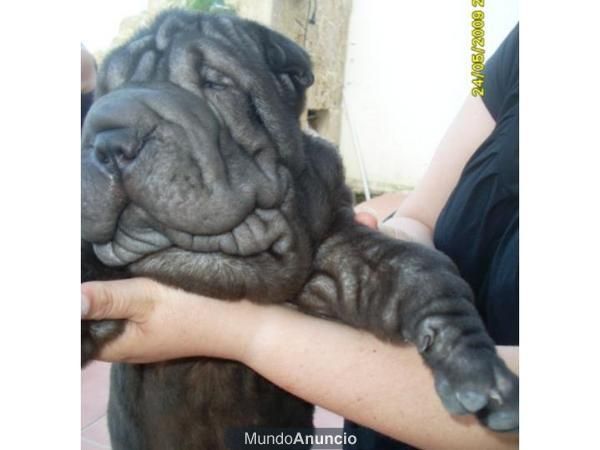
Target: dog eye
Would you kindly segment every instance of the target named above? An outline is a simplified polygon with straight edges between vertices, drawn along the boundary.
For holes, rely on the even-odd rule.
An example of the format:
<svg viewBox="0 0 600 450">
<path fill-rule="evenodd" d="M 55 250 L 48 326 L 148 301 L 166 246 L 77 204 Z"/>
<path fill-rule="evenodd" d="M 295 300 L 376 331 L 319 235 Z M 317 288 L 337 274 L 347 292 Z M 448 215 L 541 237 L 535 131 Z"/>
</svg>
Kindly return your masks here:
<svg viewBox="0 0 600 450">
<path fill-rule="evenodd" d="M 201 88 L 216 91 L 221 91 L 234 86 L 232 80 L 220 72 L 208 66 L 203 66 L 199 71 L 201 82 Z"/>
<path fill-rule="evenodd" d="M 216 90 L 218 91 L 226 89 L 227 87 L 226 85 L 218 83 L 211 81 L 205 80 L 202 84 L 202 88 L 205 89 Z"/>
</svg>

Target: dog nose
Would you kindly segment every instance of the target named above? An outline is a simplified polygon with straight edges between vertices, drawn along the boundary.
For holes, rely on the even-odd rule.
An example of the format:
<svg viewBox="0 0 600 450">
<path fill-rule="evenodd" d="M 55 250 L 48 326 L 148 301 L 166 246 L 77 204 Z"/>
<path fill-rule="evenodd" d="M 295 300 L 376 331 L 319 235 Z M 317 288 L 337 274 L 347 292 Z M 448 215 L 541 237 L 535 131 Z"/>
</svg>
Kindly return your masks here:
<svg viewBox="0 0 600 450">
<path fill-rule="evenodd" d="M 141 144 L 136 136 L 135 130 L 131 128 L 122 128 L 120 129 L 115 129 L 99 132 L 96 136 L 94 142 L 94 150 L 97 161 L 104 166 L 114 166 L 121 170 L 131 163 L 138 156 L 141 146 Z"/>
</svg>

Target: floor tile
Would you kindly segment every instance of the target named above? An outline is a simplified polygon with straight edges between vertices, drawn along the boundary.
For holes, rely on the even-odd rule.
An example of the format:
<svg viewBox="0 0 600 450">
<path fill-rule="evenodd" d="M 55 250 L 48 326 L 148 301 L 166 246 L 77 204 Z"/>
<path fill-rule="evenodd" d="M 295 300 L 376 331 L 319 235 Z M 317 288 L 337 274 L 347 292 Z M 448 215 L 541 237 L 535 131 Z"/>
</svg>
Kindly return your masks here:
<svg viewBox="0 0 600 450">
<path fill-rule="evenodd" d="M 93 443 L 97 445 L 102 445 L 106 448 L 110 448 L 110 440 L 106 416 L 104 415 L 95 422 L 89 425 L 82 430 L 81 434 L 83 439 L 89 442 Z"/>
<path fill-rule="evenodd" d="M 81 450 L 110 450 L 110 446 L 99 444 L 88 440 L 84 438 L 82 438 L 81 443 Z"/>
<path fill-rule="evenodd" d="M 342 428 L 344 419 L 336 414 L 323 408 L 318 407 L 315 409 L 314 422 L 314 426 L 317 428 Z"/>
<path fill-rule="evenodd" d="M 108 401 L 110 364 L 95 361 L 90 364 L 82 371 L 81 386 L 81 396 L 82 400 L 81 409 L 81 416 L 82 430 L 105 415 Z"/>
</svg>

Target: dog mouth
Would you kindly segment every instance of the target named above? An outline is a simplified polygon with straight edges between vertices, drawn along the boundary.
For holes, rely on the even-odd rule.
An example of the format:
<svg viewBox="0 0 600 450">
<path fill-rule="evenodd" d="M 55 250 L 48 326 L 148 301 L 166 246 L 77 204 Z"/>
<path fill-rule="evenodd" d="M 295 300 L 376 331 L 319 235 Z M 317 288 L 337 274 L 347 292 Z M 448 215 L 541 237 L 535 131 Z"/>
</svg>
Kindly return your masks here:
<svg viewBox="0 0 600 450">
<path fill-rule="evenodd" d="M 95 254 L 105 265 L 115 267 L 126 266 L 170 248 L 174 248 L 193 253 L 219 253 L 236 257 L 250 257 L 265 252 L 270 252 L 282 256 L 291 249 L 293 239 L 291 229 L 287 219 L 282 209 L 288 202 L 288 194 L 280 208 L 272 209 L 255 208 L 245 219 L 231 230 L 218 234 L 198 235 L 166 226 L 157 222 L 138 206 L 131 205 L 126 208 L 119 219 L 115 233 L 109 242 L 93 244 Z"/>
</svg>

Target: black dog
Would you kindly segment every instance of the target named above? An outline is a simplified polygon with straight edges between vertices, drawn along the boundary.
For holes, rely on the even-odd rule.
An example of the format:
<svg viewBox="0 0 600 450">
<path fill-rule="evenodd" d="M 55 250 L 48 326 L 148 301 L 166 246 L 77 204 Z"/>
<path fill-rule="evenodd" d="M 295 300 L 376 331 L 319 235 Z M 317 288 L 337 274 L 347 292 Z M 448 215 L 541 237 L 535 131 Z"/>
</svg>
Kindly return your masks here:
<svg viewBox="0 0 600 450">
<path fill-rule="evenodd" d="M 314 81 L 308 55 L 291 41 L 255 23 L 228 16 L 215 16 L 169 11 L 108 56 L 99 71 L 97 99 L 85 121 L 82 144 L 82 176 L 83 280 L 146 276 L 193 292 L 230 300 L 245 298 L 262 303 L 294 303 L 306 312 L 334 319 L 369 331 L 386 340 L 414 342 L 434 374 L 439 395 L 451 413 L 475 412 L 483 423 L 498 431 L 518 428 L 518 380 L 499 358 L 472 304 L 472 293 L 449 259 L 442 254 L 413 243 L 389 239 L 354 222 L 351 195 L 344 182 L 342 165 L 335 149 L 325 141 L 301 133 L 298 117 L 303 108 L 305 89 Z M 113 450 L 222 449 L 224 429 L 237 426 L 312 427 L 312 406 L 280 389 L 240 364 L 203 358 L 148 365 L 113 364 L 109 416 Z M 119 320 L 82 323 L 82 357 L 85 364 L 100 346 L 122 330 Z"/>
</svg>

